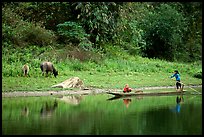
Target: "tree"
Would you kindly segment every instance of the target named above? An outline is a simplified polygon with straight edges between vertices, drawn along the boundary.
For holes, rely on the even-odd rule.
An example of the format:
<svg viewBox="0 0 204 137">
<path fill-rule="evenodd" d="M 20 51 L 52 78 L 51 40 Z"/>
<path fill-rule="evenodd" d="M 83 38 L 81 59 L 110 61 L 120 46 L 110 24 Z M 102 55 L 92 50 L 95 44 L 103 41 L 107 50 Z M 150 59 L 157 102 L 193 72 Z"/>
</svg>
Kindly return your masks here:
<svg viewBox="0 0 204 137">
<path fill-rule="evenodd" d="M 148 14 L 145 18 L 143 22 L 141 22 L 142 27 L 144 28 L 145 32 L 143 36 L 146 42 L 146 46 L 142 48 L 145 57 L 146 56 L 152 58 L 156 58 L 169 60 L 171 61 L 175 60 L 182 51 L 182 49 L 186 47 L 183 43 L 184 34 L 187 26 L 186 21 L 182 14 L 176 10 L 176 9 L 171 6 L 167 4 L 159 4 L 161 5 L 155 7 L 151 12 L 150 10 Z"/>
<path fill-rule="evenodd" d="M 112 2 L 78 2 L 80 3 L 76 3 L 72 4 L 74 5 L 76 10 L 77 16 L 78 21 L 81 22 L 81 23 L 83 27 L 86 31 L 86 33 L 90 34 L 90 41 L 95 44 L 95 46 L 96 48 L 100 46 L 102 44 L 106 42 L 112 41 L 115 33 L 114 31 L 116 26 L 117 10 L 118 10 L 117 5 L 116 3 Z"/>
<path fill-rule="evenodd" d="M 184 39 L 186 47 L 186 52 L 187 52 L 189 57 L 191 57 L 187 60 L 190 61 L 202 60 L 202 2 L 188 2 L 186 3 L 182 3 L 182 9 L 183 13 L 187 20 L 188 24 L 187 30 L 185 35 L 185 39 Z"/>
<path fill-rule="evenodd" d="M 140 22 L 141 22 L 149 11 L 147 10 L 152 7 L 150 7 L 149 3 L 131 2 L 126 2 L 122 4 L 124 5 L 119 6 L 119 15 L 117 23 L 116 32 L 116 34 L 114 38 L 114 44 L 118 45 L 129 53 L 133 55 L 139 55 L 140 53 L 140 48 L 144 46 L 145 46 L 146 43 L 143 37 L 142 37 L 144 32 L 142 27 L 141 26 Z"/>
</svg>

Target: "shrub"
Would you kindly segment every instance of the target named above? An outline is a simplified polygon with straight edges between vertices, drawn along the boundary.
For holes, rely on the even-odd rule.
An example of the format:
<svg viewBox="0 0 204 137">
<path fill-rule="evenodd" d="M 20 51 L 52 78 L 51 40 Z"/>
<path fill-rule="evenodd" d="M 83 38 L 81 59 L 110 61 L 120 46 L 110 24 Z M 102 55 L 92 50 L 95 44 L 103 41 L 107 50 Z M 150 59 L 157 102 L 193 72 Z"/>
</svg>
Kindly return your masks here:
<svg viewBox="0 0 204 137">
<path fill-rule="evenodd" d="M 198 71 L 200 72 L 196 72 L 193 76 L 196 78 L 202 79 L 202 71 Z"/>
<path fill-rule="evenodd" d="M 27 22 L 25 21 L 9 7 L 5 7 L 3 10 L 2 19 L 3 24 L 2 29 L 3 38 L 12 42 L 14 44 L 23 47 L 27 45 L 32 44 L 38 45 L 42 47 L 42 46 L 46 46 L 52 44 L 54 44 L 56 39 L 55 34 L 51 31 L 44 28 L 39 25 L 41 24 L 35 24 L 31 22 Z"/>
<path fill-rule="evenodd" d="M 91 46 L 92 48 L 92 44 L 88 39 L 89 36 L 82 27 L 83 26 L 81 26 L 75 22 L 65 22 L 62 24 L 58 24 L 57 27 L 57 31 L 60 37 L 59 36 L 59 40 L 64 42 L 65 43 L 70 43 L 70 42 L 75 44 L 79 44 L 79 46 L 85 49 L 90 49 Z"/>
</svg>

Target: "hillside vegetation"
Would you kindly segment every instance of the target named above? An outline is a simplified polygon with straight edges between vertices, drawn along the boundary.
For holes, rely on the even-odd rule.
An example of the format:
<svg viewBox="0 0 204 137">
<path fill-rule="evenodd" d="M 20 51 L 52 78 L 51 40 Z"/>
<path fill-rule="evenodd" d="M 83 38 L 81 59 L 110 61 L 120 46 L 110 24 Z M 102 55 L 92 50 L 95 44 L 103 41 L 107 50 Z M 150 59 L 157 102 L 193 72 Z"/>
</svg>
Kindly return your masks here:
<svg viewBox="0 0 204 137">
<path fill-rule="evenodd" d="M 175 69 L 179 70 L 183 82 L 188 85 L 198 85 L 202 84 L 202 58 L 201 54 L 202 44 L 202 2 L 177 3 L 143 2 L 144 3 L 134 2 L 82 2 L 67 2 L 9 2 L 11 3 L 4 2 L 2 5 L 2 75 L 3 91 L 22 90 L 49 90 L 52 85 L 63 81 L 73 76 L 77 76 L 81 78 L 87 86 L 105 88 L 122 88 L 127 82 L 134 88 L 146 86 L 161 86 L 174 85 L 175 83 L 169 78 Z M 43 77 L 39 66 L 42 61 L 51 61 L 59 72 L 59 76 L 55 79 L 52 75 L 46 78 Z M 23 77 L 21 68 L 26 63 L 30 66 L 29 77 Z"/>
</svg>

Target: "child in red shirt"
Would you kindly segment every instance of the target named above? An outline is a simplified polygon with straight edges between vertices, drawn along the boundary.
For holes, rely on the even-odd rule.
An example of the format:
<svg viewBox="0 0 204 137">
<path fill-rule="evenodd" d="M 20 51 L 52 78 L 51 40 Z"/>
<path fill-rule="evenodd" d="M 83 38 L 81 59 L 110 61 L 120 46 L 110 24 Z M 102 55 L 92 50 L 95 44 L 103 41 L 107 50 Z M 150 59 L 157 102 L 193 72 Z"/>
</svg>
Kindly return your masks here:
<svg viewBox="0 0 204 137">
<path fill-rule="evenodd" d="M 129 92 L 131 92 L 132 89 L 130 88 L 128 84 L 126 84 L 123 90 L 124 93 Z"/>
</svg>

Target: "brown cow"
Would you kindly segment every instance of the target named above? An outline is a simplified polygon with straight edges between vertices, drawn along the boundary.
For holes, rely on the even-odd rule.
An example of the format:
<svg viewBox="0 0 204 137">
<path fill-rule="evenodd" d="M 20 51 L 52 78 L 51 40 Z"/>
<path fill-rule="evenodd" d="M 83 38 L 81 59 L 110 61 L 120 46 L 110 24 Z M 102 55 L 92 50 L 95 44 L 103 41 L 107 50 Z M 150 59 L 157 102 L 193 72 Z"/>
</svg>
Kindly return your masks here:
<svg viewBox="0 0 204 137">
<path fill-rule="evenodd" d="M 22 69 L 24 76 L 27 76 L 29 71 L 29 67 L 26 63 L 22 68 Z"/>
<path fill-rule="evenodd" d="M 41 70 L 44 76 L 45 71 L 47 76 L 49 71 L 50 72 L 53 73 L 55 77 L 58 75 L 58 71 L 56 70 L 51 62 L 42 62 L 40 65 Z"/>
</svg>

